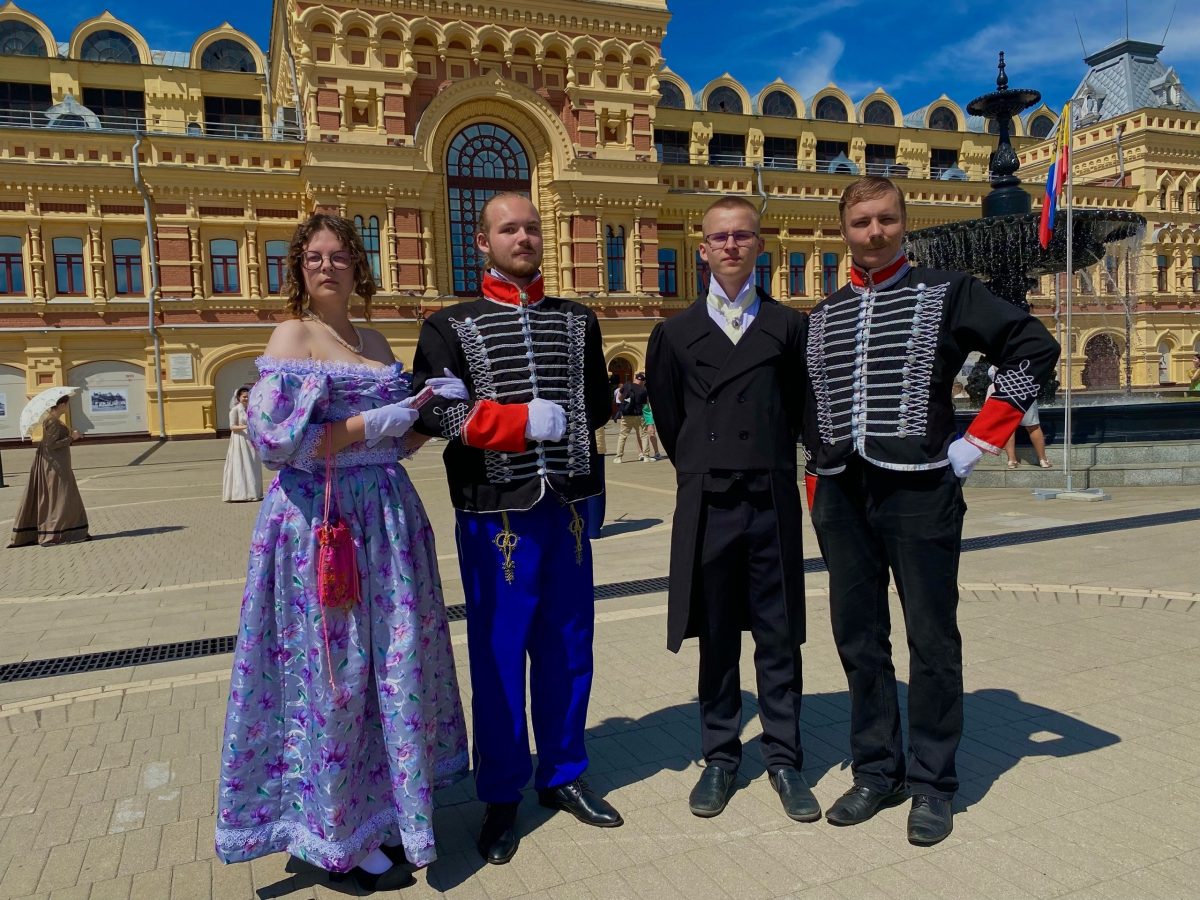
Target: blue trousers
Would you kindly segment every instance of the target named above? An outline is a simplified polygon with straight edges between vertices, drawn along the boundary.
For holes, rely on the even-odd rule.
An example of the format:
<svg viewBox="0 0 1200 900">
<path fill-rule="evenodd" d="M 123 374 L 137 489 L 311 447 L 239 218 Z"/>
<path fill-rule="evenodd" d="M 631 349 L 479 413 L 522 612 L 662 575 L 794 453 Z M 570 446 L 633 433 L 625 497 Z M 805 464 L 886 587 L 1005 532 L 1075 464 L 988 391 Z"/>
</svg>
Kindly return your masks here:
<svg viewBox="0 0 1200 900">
<path fill-rule="evenodd" d="M 591 550 L 584 518 L 549 493 L 530 510 L 505 513 L 457 513 L 457 542 L 467 610 L 468 655 L 471 675 L 476 789 L 479 799 L 489 803 L 517 802 L 532 772 L 526 717 L 526 660 L 528 656 L 532 719 L 538 757 L 535 788 L 552 788 L 577 779 L 587 768 L 584 734 L 593 670 L 594 599 Z"/>
</svg>

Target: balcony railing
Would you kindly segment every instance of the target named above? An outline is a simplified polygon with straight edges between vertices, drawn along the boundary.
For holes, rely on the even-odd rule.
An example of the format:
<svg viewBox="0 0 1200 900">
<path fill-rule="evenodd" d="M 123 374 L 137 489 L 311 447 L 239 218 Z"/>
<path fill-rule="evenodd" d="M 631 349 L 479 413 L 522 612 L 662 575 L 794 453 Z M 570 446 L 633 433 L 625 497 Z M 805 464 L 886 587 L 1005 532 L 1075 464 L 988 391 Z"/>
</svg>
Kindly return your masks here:
<svg viewBox="0 0 1200 900">
<path fill-rule="evenodd" d="M 144 116 L 97 114 L 88 111 L 87 115 L 59 115 L 51 118 L 43 111 L 0 108 L 0 127 L 30 128 L 57 131 L 85 131 L 111 133 L 128 133 L 141 132 L 150 134 L 179 135 L 226 139 L 262 141 L 267 140 L 304 140 L 297 126 L 285 126 L 266 129 L 260 124 L 185 122 L 187 123 L 155 121 Z"/>
<path fill-rule="evenodd" d="M 715 166 L 722 166 L 745 167 L 745 155 L 741 153 L 711 153 L 709 156 L 709 164 Z"/>
</svg>

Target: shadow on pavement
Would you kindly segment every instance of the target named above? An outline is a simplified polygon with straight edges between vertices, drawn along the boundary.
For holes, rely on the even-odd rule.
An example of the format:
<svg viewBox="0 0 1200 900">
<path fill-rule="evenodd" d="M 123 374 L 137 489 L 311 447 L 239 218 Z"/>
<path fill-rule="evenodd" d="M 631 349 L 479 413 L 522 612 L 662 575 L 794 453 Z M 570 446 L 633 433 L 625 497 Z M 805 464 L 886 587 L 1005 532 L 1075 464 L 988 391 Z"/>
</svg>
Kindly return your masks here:
<svg viewBox="0 0 1200 900">
<path fill-rule="evenodd" d="M 186 526 L 174 525 L 167 525 L 135 529 L 126 531 L 95 535 L 90 536 L 92 541 L 101 541 L 110 539 L 121 538 L 140 537 L 173 532 L 186 529 Z"/>
<path fill-rule="evenodd" d="M 606 538 L 625 533 L 646 530 L 662 523 L 662 518 L 643 518 L 637 519 L 619 520 L 602 525 L 601 538 Z"/>
<path fill-rule="evenodd" d="M 987 688 L 965 694 L 965 732 L 959 756 L 961 785 L 954 807 L 960 812 L 979 802 L 997 782 L 1023 759 L 1035 757 L 1063 758 L 1083 754 L 1118 743 L 1121 737 L 1068 714 L 1022 700 L 1013 690 Z M 591 762 L 586 779 L 603 796 L 668 770 L 700 774 L 699 713 L 696 701 L 662 708 L 639 718 L 613 717 L 588 729 L 587 746 Z M 461 885 L 486 865 L 473 847 L 484 808 L 469 788 L 452 788 L 457 799 L 438 805 L 439 858 L 428 869 L 429 886 L 443 893 Z M 816 788 L 831 770 L 849 768 L 849 699 L 846 691 L 806 694 L 803 699 L 801 732 L 805 753 L 803 771 L 810 785 Z M 292 859 L 287 870 L 294 875 L 257 891 L 260 900 L 279 897 L 320 884 L 341 892 L 345 885 L 329 884 L 323 872 Z M 521 806 L 518 828 L 521 838 L 529 837 L 557 813 L 539 806 L 530 789 Z M 736 792 L 765 773 L 758 735 L 745 742 Z M 759 714 L 755 695 L 743 690 L 743 724 Z M 907 684 L 897 684 L 906 735 Z M 688 787 L 681 787 L 677 803 L 686 808 Z M 636 821 L 637 809 L 623 812 L 627 821 Z M 834 798 L 819 792 L 827 806 Z"/>
</svg>

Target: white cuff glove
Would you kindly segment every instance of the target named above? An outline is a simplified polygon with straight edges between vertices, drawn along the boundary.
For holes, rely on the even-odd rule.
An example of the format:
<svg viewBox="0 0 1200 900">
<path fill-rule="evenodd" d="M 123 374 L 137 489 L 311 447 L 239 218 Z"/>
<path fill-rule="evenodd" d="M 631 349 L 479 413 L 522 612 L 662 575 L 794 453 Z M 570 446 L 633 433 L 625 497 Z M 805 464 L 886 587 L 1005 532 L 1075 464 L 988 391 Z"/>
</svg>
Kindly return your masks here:
<svg viewBox="0 0 1200 900">
<path fill-rule="evenodd" d="M 565 411 L 557 404 L 547 400 L 537 398 L 527 403 L 528 417 L 525 434 L 527 439 L 535 441 L 560 441 L 565 432 L 567 421 Z"/>
<path fill-rule="evenodd" d="M 365 410 L 360 413 L 364 423 L 365 443 L 371 447 L 384 437 L 398 438 L 407 433 L 420 416 L 419 411 L 408 406 L 403 401 L 374 409 Z"/>
<path fill-rule="evenodd" d="M 444 368 L 444 377 L 431 377 L 425 381 L 426 386 L 431 387 L 436 395 L 445 399 L 462 400 L 468 400 L 468 391 L 463 380 L 455 376 L 449 369 Z"/>
<path fill-rule="evenodd" d="M 956 476 L 964 480 L 969 477 L 975 465 L 983 455 L 983 451 L 974 444 L 964 438 L 959 438 L 951 443 L 947 451 L 947 458 Z"/>
</svg>

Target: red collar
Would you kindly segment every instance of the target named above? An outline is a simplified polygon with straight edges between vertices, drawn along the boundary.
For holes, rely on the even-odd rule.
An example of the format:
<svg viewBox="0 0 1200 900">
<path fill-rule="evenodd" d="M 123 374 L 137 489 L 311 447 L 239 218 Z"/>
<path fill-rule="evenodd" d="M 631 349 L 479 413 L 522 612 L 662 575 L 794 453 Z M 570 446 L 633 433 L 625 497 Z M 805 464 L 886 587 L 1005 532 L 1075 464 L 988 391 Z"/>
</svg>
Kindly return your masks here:
<svg viewBox="0 0 1200 900">
<path fill-rule="evenodd" d="M 484 273 L 481 292 L 486 299 L 510 305 L 517 306 L 522 304 L 531 305 L 540 302 L 544 296 L 544 283 L 539 273 L 529 285 L 523 290 L 514 283 L 493 274 L 489 271 Z"/>
<path fill-rule="evenodd" d="M 901 253 L 896 260 L 884 267 L 873 271 L 867 271 L 852 263 L 850 267 L 850 277 L 852 285 L 859 288 L 873 287 L 877 289 L 886 286 L 907 270 L 909 263 L 905 254 Z"/>
</svg>

